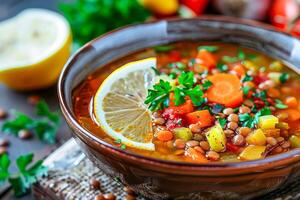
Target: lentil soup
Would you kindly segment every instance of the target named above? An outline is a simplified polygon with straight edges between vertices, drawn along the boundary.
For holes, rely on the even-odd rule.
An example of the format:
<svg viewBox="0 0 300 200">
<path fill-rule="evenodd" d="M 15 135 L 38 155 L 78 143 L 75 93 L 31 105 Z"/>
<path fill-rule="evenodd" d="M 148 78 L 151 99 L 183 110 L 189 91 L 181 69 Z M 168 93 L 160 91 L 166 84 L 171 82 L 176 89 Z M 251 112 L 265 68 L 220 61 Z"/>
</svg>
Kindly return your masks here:
<svg viewBox="0 0 300 200">
<path fill-rule="evenodd" d="M 201 163 L 221 161 L 222 162 L 236 162 L 260 159 L 300 147 L 300 83 L 299 74 L 291 70 L 280 61 L 269 57 L 259 52 L 232 44 L 219 43 L 181 42 L 168 45 L 149 48 L 115 61 L 100 69 L 86 78 L 73 92 L 73 102 L 75 114 L 80 124 L 88 130 L 109 143 L 128 151 L 157 158 L 178 161 Z M 108 134 L 99 123 L 104 116 L 108 118 L 107 114 L 97 117 L 97 111 L 95 104 L 95 96 L 103 93 L 102 85 L 108 84 L 107 78 L 110 74 L 114 74 L 118 77 L 125 76 L 118 68 L 133 61 L 151 58 L 155 58 L 155 66 L 151 66 L 153 75 L 151 85 L 145 86 L 146 94 L 141 101 L 145 110 L 143 117 L 146 121 L 148 112 L 150 121 L 148 133 L 139 135 L 129 134 L 127 137 L 122 128 L 114 129 L 115 135 Z M 141 143 L 153 144 L 153 148 L 127 145 L 117 137 L 119 133 L 132 140 L 137 140 Z M 124 130 L 131 131 L 138 128 L 133 126 Z M 116 125 L 115 121 L 111 122 L 113 129 Z M 118 104 L 109 108 L 117 108 Z M 117 78 L 110 78 L 115 82 Z M 130 94 L 127 99 L 131 100 Z"/>
</svg>

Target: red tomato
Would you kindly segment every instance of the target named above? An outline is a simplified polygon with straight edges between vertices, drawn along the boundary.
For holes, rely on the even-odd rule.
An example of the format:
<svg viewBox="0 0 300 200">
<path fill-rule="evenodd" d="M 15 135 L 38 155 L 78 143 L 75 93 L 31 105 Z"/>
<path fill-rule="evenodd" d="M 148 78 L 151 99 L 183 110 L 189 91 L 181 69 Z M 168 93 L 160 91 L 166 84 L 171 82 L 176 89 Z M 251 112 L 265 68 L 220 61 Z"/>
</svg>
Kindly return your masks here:
<svg viewBox="0 0 300 200">
<path fill-rule="evenodd" d="M 295 0 L 274 0 L 273 4 L 270 10 L 270 19 L 272 24 L 278 28 L 285 30 L 288 28 L 288 24 L 293 20 L 299 15 L 299 9 L 297 4 Z"/>
<path fill-rule="evenodd" d="M 235 145 L 230 142 L 227 142 L 226 145 L 227 150 L 231 152 L 236 153 L 239 151 L 239 147 Z"/>
<path fill-rule="evenodd" d="M 181 0 L 181 3 L 189 8 L 197 15 L 198 15 L 202 14 L 207 6 L 208 2 L 208 0 Z"/>
<path fill-rule="evenodd" d="M 296 37 L 300 37 L 300 19 L 298 19 L 293 26 L 290 32 L 290 33 Z"/>
</svg>

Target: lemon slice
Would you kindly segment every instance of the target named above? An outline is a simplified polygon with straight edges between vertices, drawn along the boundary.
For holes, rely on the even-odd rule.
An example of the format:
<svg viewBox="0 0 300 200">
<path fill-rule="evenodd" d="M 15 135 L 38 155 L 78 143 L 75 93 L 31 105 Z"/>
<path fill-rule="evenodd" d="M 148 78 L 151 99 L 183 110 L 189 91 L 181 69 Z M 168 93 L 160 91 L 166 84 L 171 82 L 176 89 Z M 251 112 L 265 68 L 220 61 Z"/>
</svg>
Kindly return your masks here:
<svg viewBox="0 0 300 200">
<path fill-rule="evenodd" d="M 56 82 L 62 68 L 69 56 L 72 42 L 71 33 L 68 23 L 62 16 L 55 12 L 43 9 L 26 9 L 16 16 L 0 23 L 0 81 L 12 88 L 22 90 L 37 89 L 47 87 Z"/>
<path fill-rule="evenodd" d="M 155 148 L 152 142 L 153 135 L 151 119 L 151 114 L 144 102 L 147 95 L 147 88 L 150 87 L 155 76 L 154 71 L 150 68 L 156 66 L 156 58 L 149 58 L 139 61 L 131 62 L 116 70 L 111 75 L 107 77 L 99 88 L 94 99 L 94 112 L 96 120 L 107 134 L 113 138 L 120 141 L 127 146 L 147 150 L 154 150 Z"/>
</svg>

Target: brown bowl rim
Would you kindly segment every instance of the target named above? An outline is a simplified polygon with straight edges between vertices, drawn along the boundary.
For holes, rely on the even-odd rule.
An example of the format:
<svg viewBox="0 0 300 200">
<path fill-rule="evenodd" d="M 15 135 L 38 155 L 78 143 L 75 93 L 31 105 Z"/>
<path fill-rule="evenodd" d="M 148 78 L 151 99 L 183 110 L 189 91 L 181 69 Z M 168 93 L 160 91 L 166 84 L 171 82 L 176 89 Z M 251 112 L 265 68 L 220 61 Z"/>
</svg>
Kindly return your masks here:
<svg viewBox="0 0 300 200">
<path fill-rule="evenodd" d="M 300 161 L 300 148 L 295 149 L 290 151 L 258 160 L 237 162 L 221 162 L 201 163 L 183 162 L 159 159 L 142 155 L 121 149 L 104 141 L 80 125 L 72 114 L 72 109 L 70 109 L 66 100 L 64 87 L 65 78 L 73 64 L 78 58 L 81 53 L 91 48 L 93 43 L 103 40 L 112 33 L 134 28 L 138 26 L 142 26 L 146 24 L 154 24 L 160 21 L 173 22 L 179 21 L 196 20 L 216 21 L 228 23 L 240 24 L 267 30 L 289 36 L 292 39 L 296 39 L 291 35 L 283 31 L 276 29 L 270 25 L 252 20 L 225 16 L 203 15 L 203 16 L 186 19 L 175 18 L 160 20 L 125 26 L 106 33 L 92 40 L 79 49 L 76 53 L 71 56 L 63 69 L 59 78 L 57 87 L 58 89 L 58 96 L 61 109 L 64 116 L 67 121 L 72 128 L 75 129 L 90 140 L 95 142 L 105 149 L 113 153 L 117 156 L 140 163 L 150 164 L 163 167 L 175 168 L 185 170 L 210 170 L 208 171 L 224 170 L 228 171 L 239 169 L 253 169 L 259 166 L 266 168 L 276 167 L 289 164 L 295 163 Z"/>
</svg>

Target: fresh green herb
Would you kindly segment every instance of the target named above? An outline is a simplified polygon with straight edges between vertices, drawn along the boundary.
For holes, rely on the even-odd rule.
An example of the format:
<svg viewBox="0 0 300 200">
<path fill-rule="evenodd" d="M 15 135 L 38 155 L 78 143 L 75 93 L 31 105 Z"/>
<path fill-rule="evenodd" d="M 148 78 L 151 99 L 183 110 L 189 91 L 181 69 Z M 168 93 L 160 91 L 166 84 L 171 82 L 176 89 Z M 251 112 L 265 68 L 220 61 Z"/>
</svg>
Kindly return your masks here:
<svg viewBox="0 0 300 200">
<path fill-rule="evenodd" d="M 147 97 L 145 101 L 145 104 L 149 104 L 149 110 L 154 111 L 161 110 L 169 106 L 169 94 L 171 91 L 172 87 L 169 82 L 162 80 L 160 80 L 159 83 L 155 84 L 153 87 L 153 89 L 150 89 L 149 88 Z"/>
<path fill-rule="evenodd" d="M 160 52 L 168 52 L 174 49 L 175 47 L 172 45 L 164 45 L 160 46 L 156 46 L 155 45 L 154 50 L 159 53 Z"/>
<path fill-rule="evenodd" d="M 254 115 L 256 116 L 252 116 L 248 113 L 242 114 L 239 115 L 239 121 L 240 121 L 242 126 L 245 126 L 250 128 L 254 128 L 258 122 L 258 120 L 260 116 L 269 115 L 271 114 L 271 110 L 267 107 L 266 107 L 264 108 L 263 108 Z"/>
<path fill-rule="evenodd" d="M 264 90 L 260 92 L 258 92 L 253 94 L 253 96 L 259 98 L 265 102 L 266 102 L 267 94 L 265 90 Z"/>
<path fill-rule="evenodd" d="M 125 25 L 141 22 L 143 22 L 150 16 L 150 12 L 146 10 L 143 6 L 141 6 L 137 0 L 124 0 L 120 1 L 110 0 L 76 0 L 69 3 L 64 3 L 59 5 L 59 8 L 70 23 L 75 42 L 80 46 L 100 35 L 109 31 Z"/>
<path fill-rule="evenodd" d="M 55 143 L 56 134 L 58 130 L 60 123 L 60 117 L 58 113 L 59 112 L 51 112 L 48 106 L 44 100 L 41 100 L 36 106 L 36 114 L 41 117 L 38 119 L 33 119 L 23 113 L 14 111 L 13 114 L 15 117 L 14 119 L 5 121 L 2 126 L 2 131 L 17 136 L 19 131 L 24 129 L 28 130 L 31 130 L 36 134 L 39 139 L 43 141 L 51 144 Z"/>
<path fill-rule="evenodd" d="M 184 103 L 185 101 L 185 94 L 182 88 L 180 88 L 176 87 L 174 90 L 174 101 L 175 105 L 180 105 Z"/>
<path fill-rule="evenodd" d="M 239 59 L 240 60 L 244 60 L 246 58 L 246 54 L 244 52 L 241 48 L 238 48 L 238 51 L 237 56 Z"/>
<path fill-rule="evenodd" d="M 218 121 L 221 127 L 224 128 L 226 124 L 227 120 L 224 118 L 218 118 Z"/>
<path fill-rule="evenodd" d="M 155 75 L 160 75 L 161 73 L 154 67 L 152 67 L 150 68 L 154 71 Z"/>
<path fill-rule="evenodd" d="M 238 62 L 240 59 L 237 57 L 223 56 L 222 59 L 223 62 L 230 63 Z"/>
<path fill-rule="evenodd" d="M 205 50 L 211 52 L 215 52 L 219 50 L 219 47 L 217 46 L 199 46 L 198 49 L 198 51 L 203 50 Z"/>
<path fill-rule="evenodd" d="M 247 54 L 246 57 L 247 55 L 247 59 L 253 60 L 253 59 L 257 58 L 257 55 L 253 54 Z"/>
<path fill-rule="evenodd" d="M 282 73 L 279 78 L 279 79 L 281 83 L 285 83 L 289 78 L 289 74 L 287 73 Z"/>
<path fill-rule="evenodd" d="M 217 66 L 216 66 L 219 71 L 224 72 L 228 70 L 229 69 L 228 65 L 221 63 L 217 63 Z"/>
<path fill-rule="evenodd" d="M 199 106 L 203 104 L 205 101 L 205 99 L 203 97 L 203 92 L 200 87 L 199 85 L 195 86 L 194 88 L 186 90 L 183 92 L 187 95 L 185 96 L 189 96 L 195 106 Z"/>
<path fill-rule="evenodd" d="M 173 72 L 169 74 L 169 77 L 172 79 L 176 79 L 177 75 L 177 74 Z"/>
<path fill-rule="evenodd" d="M 117 144 L 121 144 L 121 139 L 116 139 L 115 142 Z"/>
<path fill-rule="evenodd" d="M 284 109 L 288 108 L 288 106 L 284 104 L 281 100 L 277 99 L 275 99 L 275 107 L 279 109 Z"/>
<path fill-rule="evenodd" d="M 244 95 L 248 95 L 251 88 L 249 86 L 245 86 L 241 88 L 243 89 L 242 90 Z"/>
<path fill-rule="evenodd" d="M 242 78 L 242 82 L 252 81 L 253 79 L 253 77 L 247 74 Z"/>
<path fill-rule="evenodd" d="M 177 123 L 178 125 L 182 125 L 182 119 L 178 119 Z"/>
<path fill-rule="evenodd" d="M 180 76 L 178 78 L 178 82 L 182 85 L 187 88 L 189 88 L 193 87 L 193 86 L 195 83 L 194 73 L 192 72 L 182 72 Z"/>
<path fill-rule="evenodd" d="M 119 147 L 123 150 L 127 149 L 126 148 L 126 145 L 124 144 L 123 144 Z"/>
<path fill-rule="evenodd" d="M 21 196 L 27 193 L 32 184 L 36 182 L 38 177 L 39 177 L 46 174 L 47 173 L 47 169 L 46 167 L 42 165 L 44 161 L 40 160 L 33 163 L 33 154 L 31 154 L 23 155 L 17 158 L 16 163 L 19 172 L 15 174 L 13 174 L 9 172 L 10 160 L 7 154 L 4 154 L 0 156 L 0 182 L 4 183 L 2 182 L 8 181 L 12 187 L 16 196 Z"/>
<path fill-rule="evenodd" d="M 212 82 L 208 80 L 207 81 L 206 79 L 202 85 L 203 89 L 206 90 L 207 90 L 212 86 Z"/>
<path fill-rule="evenodd" d="M 233 63 L 247 59 L 253 59 L 257 56 L 252 54 L 247 54 L 240 48 L 238 48 L 237 52 L 237 56 L 233 57 L 229 56 L 224 56 L 222 57 L 222 61 L 228 63 Z"/>
</svg>

